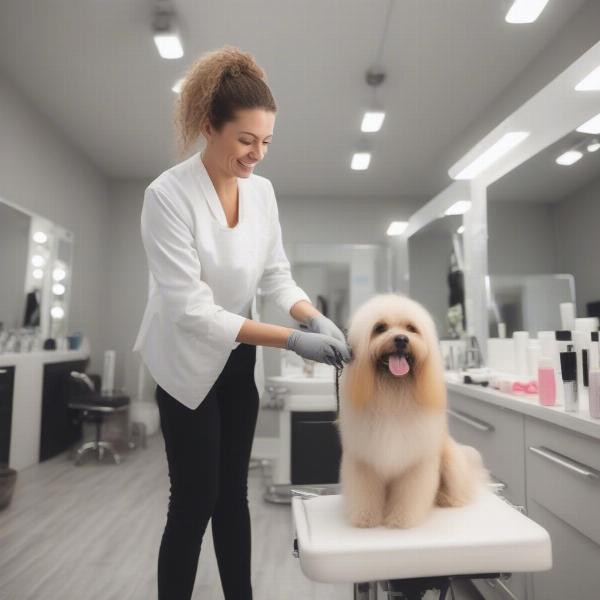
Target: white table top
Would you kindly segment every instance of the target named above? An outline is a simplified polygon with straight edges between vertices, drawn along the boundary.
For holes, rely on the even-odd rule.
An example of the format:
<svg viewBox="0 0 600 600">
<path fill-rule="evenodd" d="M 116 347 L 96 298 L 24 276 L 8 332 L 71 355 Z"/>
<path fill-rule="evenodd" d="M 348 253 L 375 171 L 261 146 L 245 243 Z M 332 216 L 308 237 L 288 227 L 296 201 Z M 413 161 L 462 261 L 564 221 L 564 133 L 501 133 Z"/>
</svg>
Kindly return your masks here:
<svg viewBox="0 0 600 600">
<path fill-rule="evenodd" d="M 428 520 L 421 525 L 410 529 L 390 529 L 383 526 L 372 528 L 359 528 L 349 525 L 342 514 L 342 495 L 326 495 L 306 499 L 292 497 L 292 508 L 301 569 L 308 578 L 322 582 L 360 582 L 433 576 L 496 573 L 528 572 L 548 570 L 552 567 L 551 540 L 546 530 L 491 491 L 483 488 L 474 501 L 465 507 L 455 508 L 434 508 Z"/>
</svg>

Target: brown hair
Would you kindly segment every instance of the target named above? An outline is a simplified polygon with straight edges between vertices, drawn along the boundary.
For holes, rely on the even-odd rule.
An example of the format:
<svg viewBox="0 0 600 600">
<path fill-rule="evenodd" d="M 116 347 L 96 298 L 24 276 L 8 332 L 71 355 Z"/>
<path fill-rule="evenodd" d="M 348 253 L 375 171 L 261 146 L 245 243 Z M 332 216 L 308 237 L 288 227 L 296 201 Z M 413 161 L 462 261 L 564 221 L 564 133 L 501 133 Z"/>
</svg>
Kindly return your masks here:
<svg viewBox="0 0 600 600">
<path fill-rule="evenodd" d="M 261 108 L 276 113 L 276 105 L 266 81 L 266 75 L 256 62 L 253 56 L 232 46 L 225 46 L 217 50 L 205 53 L 193 63 L 184 78 L 175 108 L 174 119 L 179 138 L 180 153 L 184 155 L 198 137 L 206 119 L 219 132 L 226 122 L 234 120 L 236 109 Z"/>
</svg>

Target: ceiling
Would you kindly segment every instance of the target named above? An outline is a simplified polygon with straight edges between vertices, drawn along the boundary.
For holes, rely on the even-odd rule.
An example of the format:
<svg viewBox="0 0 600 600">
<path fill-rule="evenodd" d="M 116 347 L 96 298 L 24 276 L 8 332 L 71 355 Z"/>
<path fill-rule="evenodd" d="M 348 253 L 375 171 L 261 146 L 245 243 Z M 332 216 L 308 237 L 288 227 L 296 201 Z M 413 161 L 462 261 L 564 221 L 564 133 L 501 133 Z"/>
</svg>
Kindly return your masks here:
<svg viewBox="0 0 600 600">
<path fill-rule="evenodd" d="M 186 54 L 182 60 L 166 61 L 157 56 L 151 33 L 152 0 L 15 0 L 3 2 L 0 23 L 0 69 L 106 177 L 149 180 L 182 158 L 176 155 L 171 116 L 175 97 L 170 88 L 197 56 L 228 43 L 251 52 L 265 70 L 279 109 L 269 155 L 255 172 L 271 178 L 279 194 L 416 197 L 424 200 L 439 192 L 431 166 L 438 155 L 464 131 L 550 41 L 586 0 L 551 1 L 536 23 L 529 25 L 509 25 L 504 19 L 509 0 L 401 0 L 394 3 L 380 62 L 388 75 L 380 94 L 388 113 L 382 131 L 368 136 L 373 154 L 370 170 L 359 172 L 349 170 L 350 157 L 359 142 L 361 111 L 371 96 L 363 75 L 377 57 L 389 0 L 270 0 L 202 2 L 195 0 L 173 0 L 182 25 Z"/>
<path fill-rule="evenodd" d="M 600 150 L 589 154 L 585 149 L 587 142 L 598 139 L 598 136 L 588 135 L 574 131 L 549 146 L 489 186 L 487 197 L 489 201 L 517 201 L 553 203 L 561 200 L 600 178 Z M 560 165 L 555 162 L 556 157 L 576 146 L 583 152 L 583 157 L 573 165 L 567 166 Z"/>
</svg>

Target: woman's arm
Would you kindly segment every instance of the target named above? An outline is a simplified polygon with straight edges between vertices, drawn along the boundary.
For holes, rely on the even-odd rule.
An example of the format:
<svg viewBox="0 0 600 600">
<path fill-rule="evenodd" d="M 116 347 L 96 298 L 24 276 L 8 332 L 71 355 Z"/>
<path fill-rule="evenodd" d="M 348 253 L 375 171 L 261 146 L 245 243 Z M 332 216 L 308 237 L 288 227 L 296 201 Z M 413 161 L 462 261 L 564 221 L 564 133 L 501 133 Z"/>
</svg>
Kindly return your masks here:
<svg viewBox="0 0 600 600">
<path fill-rule="evenodd" d="M 236 341 L 249 344 L 266 346 L 280 348 L 285 348 L 289 336 L 294 329 L 287 327 L 246 319 L 239 332 Z M 320 314 L 318 310 L 309 302 L 305 300 L 300 300 L 293 305 L 290 311 L 291 316 L 298 321 L 304 323 L 314 316 Z"/>
</svg>

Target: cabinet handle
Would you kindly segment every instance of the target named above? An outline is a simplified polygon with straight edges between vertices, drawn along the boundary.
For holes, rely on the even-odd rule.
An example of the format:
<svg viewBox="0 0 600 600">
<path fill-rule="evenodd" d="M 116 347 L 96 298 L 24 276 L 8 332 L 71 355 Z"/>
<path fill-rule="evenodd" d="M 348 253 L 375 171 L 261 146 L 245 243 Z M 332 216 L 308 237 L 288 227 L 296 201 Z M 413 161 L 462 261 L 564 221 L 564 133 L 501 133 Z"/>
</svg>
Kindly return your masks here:
<svg viewBox="0 0 600 600">
<path fill-rule="evenodd" d="M 8 373 L 8 370 L 6 369 L 0 369 L 0 375 Z"/>
<path fill-rule="evenodd" d="M 511 590 L 504 584 L 502 582 L 500 579 L 496 578 L 497 579 L 484 579 L 488 586 L 494 589 L 499 589 L 511 600 L 519 600 L 519 598 L 513 594 Z"/>
<path fill-rule="evenodd" d="M 600 473 L 592 468 L 572 460 L 544 447 L 540 447 L 540 448 L 529 446 L 529 450 L 534 453 L 577 474 L 596 481 L 600 481 Z"/>
<path fill-rule="evenodd" d="M 494 427 L 488 424 L 482 422 L 473 418 L 467 416 L 457 411 L 451 409 L 447 409 L 447 412 L 452 416 L 458 420 L 467 424 L 480 431 L 490 432 L 494 430 Z"/>
</svg>

